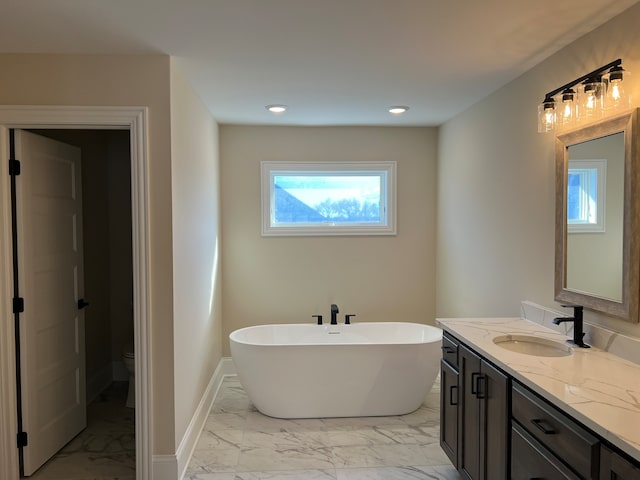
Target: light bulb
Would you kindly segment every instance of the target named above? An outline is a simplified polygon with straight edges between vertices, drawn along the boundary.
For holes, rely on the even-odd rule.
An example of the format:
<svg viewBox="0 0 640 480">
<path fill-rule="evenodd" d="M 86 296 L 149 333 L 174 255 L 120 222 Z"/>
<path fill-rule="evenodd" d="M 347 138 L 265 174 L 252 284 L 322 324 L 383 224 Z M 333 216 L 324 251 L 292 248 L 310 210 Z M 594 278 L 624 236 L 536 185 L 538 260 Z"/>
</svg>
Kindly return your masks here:
<svg viewBox="0 0 640 480">
<path fill-rule="evenodd" d="M 562 98 L 562 112 L 560 118 L 560 122 L 561 126 L 565 127 L 570 126 L 576 122 L 577 116 L 577 108 L 575 98 L 575 91 L 570 88 L 566 88 L 562 93 L 561 100 Z"/>
<path fill-rule="evenodd" d="M 265 106 L 266 109 L 272 113 L 276 114 L 280 114 L 285 112 L 286 111 L 288 107 L 286 105 L 276 104 L 272 104 L 274 105 L 269 105 Z"/>
<path fill-rule="evenodd" d="M 611 96 L 615 101 L 619 101 L 621 97 L 621 90 L 620 86 L 619 81 L 615 81 L 609 86 L 612 90 L 611 92 Z"/>
<path fill-rule="evenodd" d="M 410 107 L 404 106 L 393 106 L 388 109 L 389 113 L 393 114 L 394 115 L 401 115 L 406 112 L 409 108 Z"/>
<path fill-rule="evenodd" d="M 552 123 L 553 123 L 553 118 L 555 114 L 554 110 L 552 109 L 545 109 L 545 122 L 548 126 L 549 125 Z"/>
<path fill-rule="evenodd" d="M 596 77 L 585 80 L 581 102 L 580 115 L 588 119 L 596 118 L 602 115 L 604 104 L 603 85 L 601 77 Z"/>
</svg>

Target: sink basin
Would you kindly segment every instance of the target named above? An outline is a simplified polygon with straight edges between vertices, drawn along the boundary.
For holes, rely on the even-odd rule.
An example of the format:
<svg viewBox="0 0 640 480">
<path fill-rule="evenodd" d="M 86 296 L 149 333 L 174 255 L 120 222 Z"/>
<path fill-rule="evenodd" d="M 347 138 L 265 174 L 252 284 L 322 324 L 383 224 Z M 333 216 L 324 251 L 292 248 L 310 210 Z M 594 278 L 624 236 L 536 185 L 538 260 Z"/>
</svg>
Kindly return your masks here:
<svg viewBox="0 0 640 480">
<path fill-rule="evenodd" d="M 504 335 L 494 338 L 493 342 L 497 345 L 508 350 L 529 355 L 545 357 L 557 357 L 568 356 L 573 353 L 573 349 L 567 344 L 543 338 L 527 335 Z"/>
</svg>

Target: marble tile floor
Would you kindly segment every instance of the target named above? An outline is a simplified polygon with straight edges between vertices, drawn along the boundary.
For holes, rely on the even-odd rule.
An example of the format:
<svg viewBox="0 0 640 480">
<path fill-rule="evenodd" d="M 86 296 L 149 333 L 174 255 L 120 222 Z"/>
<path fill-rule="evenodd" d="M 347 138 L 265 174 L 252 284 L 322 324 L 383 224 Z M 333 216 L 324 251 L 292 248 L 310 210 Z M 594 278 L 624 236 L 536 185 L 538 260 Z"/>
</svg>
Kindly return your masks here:
<svg viewBox="0 0 640 480">
<path fill-rule="evenodd" d="M 413 479 L 456 480 L 460 478 L 439 446 L 439 378 L 419 410 L 408 415 L 389 417 L 339 418 L 290 420 L 277 419 L 262 415 L 252 405 L 236 377 L 226 377 L 216 398 L 183 480 L 408 480 Z"/>
<path fill-rule="evenodd" d="M 135 427 L 134 410 L 125 406 L 128 388 L 128 382 L 115 382 L 87 406 L 87 428 L 77 436 L 33 475 L 25 478 L 34 480 L 135 480 Z"/>
</svg>

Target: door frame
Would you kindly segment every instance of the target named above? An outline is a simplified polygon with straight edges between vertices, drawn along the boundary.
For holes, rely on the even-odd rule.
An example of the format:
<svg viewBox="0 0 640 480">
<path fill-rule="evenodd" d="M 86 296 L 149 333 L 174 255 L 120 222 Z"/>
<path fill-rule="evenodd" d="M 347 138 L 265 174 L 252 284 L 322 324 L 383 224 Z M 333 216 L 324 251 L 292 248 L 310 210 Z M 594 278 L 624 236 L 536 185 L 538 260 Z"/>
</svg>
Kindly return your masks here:
<svg viewBox="0 0 640 480">
<path fill-rule="evenodd" d="M 0 478 L 19 480 L 18 452 L 17 448 L 15 334 L 12 307 L 13 288 L 11 222 L 10 179 L 7 168 L 9 156 L 9 128 L 75 129 L 127 129 L 130 133 L 132 233 L 134 326 L 136 411 L 135 419 L 136 455 L 136 480 L 151 480 L 152 464 L 151 349 L 149 290 L 149 206 L 148 183 L 148 107 L 81 107 L 59 106 L 0 106 L 0 233 L 0 263 L 0 424 L 9 427 L 0 429 Z"/>
</svg>

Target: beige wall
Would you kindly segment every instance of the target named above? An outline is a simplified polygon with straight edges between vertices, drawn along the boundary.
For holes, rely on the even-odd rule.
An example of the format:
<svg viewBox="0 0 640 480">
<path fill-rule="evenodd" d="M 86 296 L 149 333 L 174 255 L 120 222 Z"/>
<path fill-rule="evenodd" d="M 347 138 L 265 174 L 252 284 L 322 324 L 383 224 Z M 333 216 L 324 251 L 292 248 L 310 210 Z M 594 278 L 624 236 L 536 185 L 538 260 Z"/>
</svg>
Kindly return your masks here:
<svg viewBox="0 0 640 480">
<path fill-rule="evenodd" d="M 623 58 L 625 68 L 632 72 L 640 71 L 640 5 L 636 5 L 608 23 L 565 48 L 519 78 L 445 124 L 440 128 L 438 174 L 437 314 L 442 317 L 455 316 L 518 315 L 520 300 L 527 299 L 551 307 L 559 307 L 554 301 L 554 135 L 536 134 L 536 110 L 545 93 L 617 58 Z M 615 329 L 640 337 L 640 326 L 585 312 L 587 320 L 600 321 Z M 640 97 L 640 77 L 630 77 L 636 106 Z"/>
<path fill-rule="evenodd" d="M 2 54 L 0 58 L 0 71 L 12 73 L 0 76 L 0 105 L 80 105 L 103 106 L 147 106 L 149 110 L 149 159 L 148 174 L 149 180 L 150 230 L 149 235 L 150 293 L 152 345 L 152 370 L 153 438 L 154 454 L 175 454 L 174 404 L 173 335 L 173 271 L 172 256 L 170 107 L 169 100 L 170 64 L 168 56 L 107 56 Z"/>
<path fill-rule="evenodd" d="M 171 128 L 172 210 L 173 228 L 172 232 L 174 285 L 173 330 L 174 347 L 173 358 L 175 374 L 175 439 L 177 447 L 184 434 L 221 358 L 221 287 L 219 263 L 220 222 L 218 190 L 219 180 L 218 147 L 218 127 L 204 105 L 171 62 Z"/>
<path fill-rule="evenodd" d="M 341 323 L 346 313 L 358 314 L 355 321 L 410 321 L 434 324 L 435 224 L 437 129 L 429 128 L 321 127 L 272 127 L 223 125 L 220 130 L 223 237 L 222 264 L 224 279 L 223 304 L 225 355 L 229 354 L 227 337 L 232 330 L 246 326 L 271 323 L 311 323 L 313 313 L 328 317 L 331 302 L 339 305 Z M 261 160 L 284 161 L 397 161 L 398 223 L 396 236 L 312 237 L 261 237 L 260 164 Z"/>
</svg>

